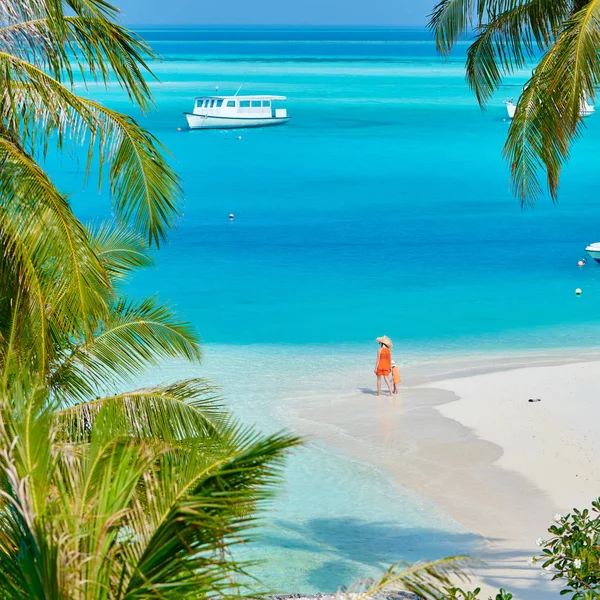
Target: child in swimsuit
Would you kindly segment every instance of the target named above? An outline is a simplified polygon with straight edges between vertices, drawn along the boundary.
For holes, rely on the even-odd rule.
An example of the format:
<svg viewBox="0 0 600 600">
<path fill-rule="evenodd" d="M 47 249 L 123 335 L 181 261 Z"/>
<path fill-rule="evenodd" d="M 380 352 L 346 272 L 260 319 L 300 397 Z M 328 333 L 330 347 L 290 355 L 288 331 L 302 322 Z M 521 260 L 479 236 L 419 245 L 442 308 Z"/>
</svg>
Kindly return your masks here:
<svg viewBox="0 0 600 600">
<path fill-rule="evenodd" d="M 397 394 L 398 390 L 397 386 L 401 381 L 401 377 L 399 369 L 395 362 L 392 359 L 391 366 L 391 370 L 393 385 L 393 394 Z"/>
</svg>

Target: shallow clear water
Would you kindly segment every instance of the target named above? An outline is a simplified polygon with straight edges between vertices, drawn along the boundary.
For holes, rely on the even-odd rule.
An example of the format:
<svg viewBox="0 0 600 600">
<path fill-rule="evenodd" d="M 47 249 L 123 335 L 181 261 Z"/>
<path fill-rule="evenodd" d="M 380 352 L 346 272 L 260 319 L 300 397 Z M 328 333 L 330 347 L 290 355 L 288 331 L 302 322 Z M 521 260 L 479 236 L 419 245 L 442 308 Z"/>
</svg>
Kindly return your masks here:
<svg viewBox="0 0 600 600">
<path fill-rule="evenodd" d="M 412 562 L 466 553 L 474 554 L 486 544 L 481 538 L 465 530 L 431 502 L 402 487 L 384 470 L 356 460 L 315 439 L 307 438 L 304 446 L 290 457 L 285 472 L 285 480 L 276 498 L 270 505 L 255 543 L 237 549 L 237 557 L 265 562 L 251 571 L 271 591 L 298 592 L 336 591 L 340 585 L 348 585 L 364 577 L 378 577 L 392 564 L 399 561 Z M 355 391 L 363 376 L 353 379 L 365 362 L 371 365 L 373 357 L 350 347 L 333 346 L 327 353 L 322 347 L 302 346 L 247 345 L 243 346 L 209 346 L 204 366 L 196 369 L 180 365 L 172 365 L 153 375 L 149 383 L 207 374 L 222 387 L 238 416 L 247 424 L 255 425 L 265 432 L 277 431 L 290 425 L 289 411 L 298 404 L 297 397 L 328 391 L 333 393 Z M 372 395 L 365 394 L 365 411 L 385 411 Z M 390 436 L 389 428 L 381 421 L 381 436 Z M 327 360 L 327 370 L 323 370 L 323 360 Z M 272 366 L 282 362 L 276 370 Z"/>
<path fill-rule="evenodd" d="M 328 371 L 342 372 L 348 352 L 355 357 L 378 335 L 389 333 L 407 362 L 458 352 L 595 345 L 599 331 L 595 311 L 600 293 L 600 267 L 590 261 L 582 270 L 576 266 L 586 244 L 600 239 L 596 150 L 600 139 L 600 115 L 593 116 L 566 169 L 558 207 L 542 198 L 535 210 L 522 211 L 510 193 L 508 175 L 500 154 L 508 127 L 502 99 L 518 96 L 527 73 L 512 76 L 483 113 L 464 81 L 462 45 L 456 58 L 445 62 L 437 57 L 427 33 L 421 30 L 317 28 L 224 28 L 167 30 L 158 28 L 141 32 L 166 59 L 154 68 L 162 83 L 153 85 L 158 110 L 141 120 L 173 153 L 185 187 L 184 217 L 157 258 L 157 269 L 137 275 L 129 290 L 135 294 L 160 294 L 197 326 L 208 346 L 205 373 L 218 379 L 239 414 L 270 429 L 288 386 L 299 378 L 308 382 Z M 287 590 L 332 589 L 394 561 L 466 549 L 473 540 L 433 506 L 399 490 L 387 476 L 313 443 L 291 461 L 284 498 L 275 505 L 272 528 L 256 553 L 277 557 L 263 573 L 271 587 Z M 241 83 L 243 92 L 286 94 L 292 121 L 284 127 L 238 131 L 177 131 L 197 94 L 234 93 Z M 77 211 L 86 220 L 109 215 L 108 203 L 92 186 L 82 193 L 78 170 L 68 160 L 49 162 Z M 131 113 L 121 91 L 91 87 L 91 95 Z"/>
</svg>

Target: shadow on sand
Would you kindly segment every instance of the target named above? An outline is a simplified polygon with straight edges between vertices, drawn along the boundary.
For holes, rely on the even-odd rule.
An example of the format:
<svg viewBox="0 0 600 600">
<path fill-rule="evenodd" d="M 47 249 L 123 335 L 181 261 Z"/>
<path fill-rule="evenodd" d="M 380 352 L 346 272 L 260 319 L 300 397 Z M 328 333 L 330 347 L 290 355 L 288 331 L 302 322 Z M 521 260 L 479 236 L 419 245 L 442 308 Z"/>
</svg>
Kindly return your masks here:
<svg viewBox="0 0 600 600">
<path fill-rule="evenodd" d="M 358 391 L 363 394 L 377 396 L 377 392 L 375 389 L 367 388 L 361 387 L 363 388 L 358 388 Z M 382 391 L 382 395 L 389 395 L 389 393 L 386 389 L 386 392 Z"/>
<path fill-rule="evenodd" d="M 348 517 L 314 519 L 302 524 L 279 520 L 275 524 L 277 530 L 260 537 L 262 543 L 279 550 L 285 549 L 302 550 L 322 556 L 321 560 L 306 561 L 304 567 L 311 565 L 307 578 L 310 585 L 322 592 L 334 592 L 342 586 L 348 586 L 362 577 L 370 577 L 382 574 L 395 562 L 415 562 L 422 559 L 429 560 L 461 554 L 477 555 L 485 542 L 479 536 L 466 532 L 448 532 L 425 528 L 404 528 L 393 523 L 362 520 Z M 302 592 L 305 590 L 283 590 L 287 592 Z"/>
</svg>

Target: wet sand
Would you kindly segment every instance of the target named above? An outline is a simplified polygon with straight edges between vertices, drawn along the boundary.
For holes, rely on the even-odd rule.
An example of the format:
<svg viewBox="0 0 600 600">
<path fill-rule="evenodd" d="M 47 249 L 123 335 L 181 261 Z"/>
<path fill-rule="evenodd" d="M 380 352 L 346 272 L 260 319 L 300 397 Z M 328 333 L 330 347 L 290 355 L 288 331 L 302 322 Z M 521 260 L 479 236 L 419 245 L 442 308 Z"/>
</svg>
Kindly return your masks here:
<svg viewBox="0 0 600 600">
<path fill-rule="evenodd" d="M 401 485 L 433 501 L 468 530 L 485 538 L 479 557 L 486 564 L 475 569 L 475 580 L 483 585 L 483 597 L 503 586 L 519 598 L 535 600 L 559 594 L 542 569 L 528 566 L 528 559 L 538 551 L 534 540 L 545 535 L 555 513 L 565 513 L 574 506 L 585 506 L 600 493 L 600 404 L 595 398 L 600 380 L 600 356 L 590 353 L 464 360 L 403 367 L 403 384 L 399 396 L 375 396 L 372 376 L 367 373 L 349 374 L 347 392 L 315 394 L 294 399 L 288 421 L 297 431 L 338 448 L 358 459 L 389 470 Z M 528 398 L 541 398 L 540 402 L 529 403 Z"/>
</svg>

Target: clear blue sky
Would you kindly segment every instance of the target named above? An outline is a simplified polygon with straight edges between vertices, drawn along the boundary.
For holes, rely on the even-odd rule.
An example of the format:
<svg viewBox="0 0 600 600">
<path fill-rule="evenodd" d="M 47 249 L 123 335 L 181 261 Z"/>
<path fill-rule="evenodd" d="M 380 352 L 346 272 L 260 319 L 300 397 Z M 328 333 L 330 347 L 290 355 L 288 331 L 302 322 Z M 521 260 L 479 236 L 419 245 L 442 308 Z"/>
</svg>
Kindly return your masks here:
<svg viewBox="0 0 600 600">
<path fill-rule="evenodd" d="M 119 7 L 123 14 L 123 22 L 129 25 L 136 24 L 221 24 L 244 25 L 260 24 L 307 25 L 423 25 L 436 0 L 112 0 L 112 3 Z"/>
</svg>

